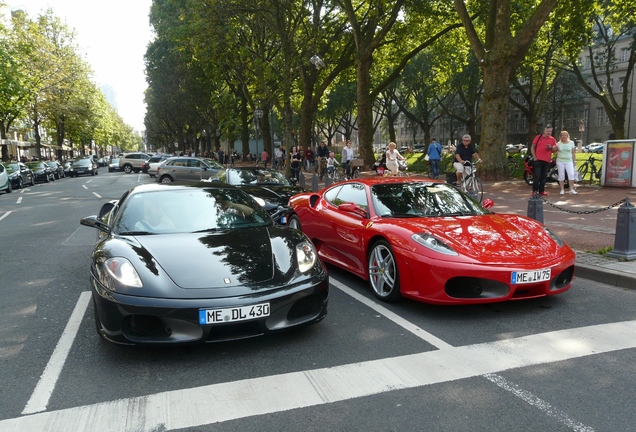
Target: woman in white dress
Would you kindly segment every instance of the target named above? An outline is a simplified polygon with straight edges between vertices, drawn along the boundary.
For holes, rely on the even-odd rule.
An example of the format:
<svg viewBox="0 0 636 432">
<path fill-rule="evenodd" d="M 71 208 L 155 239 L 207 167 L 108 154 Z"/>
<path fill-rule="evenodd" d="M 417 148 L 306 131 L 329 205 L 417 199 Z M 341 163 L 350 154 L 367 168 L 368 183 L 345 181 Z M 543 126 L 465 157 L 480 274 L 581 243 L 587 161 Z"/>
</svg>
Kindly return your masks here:
<svg viewBox="0 0 636 432">
<path fill-rule="evenodd" d="M 562 131 L 560 134 L 560 140 L 558 143 L 558 150 L 556 162 L 558 173 L 558 179 L 560 187 L 560 194 L 564 195 L 564 185 L 565 173 L 566 171 L 571 186 L 570 190 L 570 194 L 576 194 L 574 179 L 575 181 L 574 163 L 576 156 L 575 144 L 570 139 L 570 134 L 566 131 Z"/>
<path fill-rule="evenodd" d="M 398 174 L 399 169 L 398 160 L 404 160 L 405 158 L 401 156 L 399 152 L 396 148 L 396 144 L 394 142 L 390 142 L 389 147 L 386 153 L 386 167 L 390 170 L 391 174 L 390 175 L 394 176 Z"/>
</svg>

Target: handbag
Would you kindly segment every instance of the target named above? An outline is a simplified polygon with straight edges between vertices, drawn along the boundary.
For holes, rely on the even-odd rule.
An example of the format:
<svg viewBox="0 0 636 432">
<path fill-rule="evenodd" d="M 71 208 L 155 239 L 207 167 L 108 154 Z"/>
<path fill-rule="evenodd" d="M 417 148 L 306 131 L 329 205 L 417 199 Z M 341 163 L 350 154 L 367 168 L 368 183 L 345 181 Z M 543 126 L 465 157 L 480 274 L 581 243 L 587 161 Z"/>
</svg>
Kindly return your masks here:
<svg viewBox="0 0 636 432">
<path fill-rule="evenodd" d="M 426 160 L 424 161 L 429 161 L 430 158 L 428 154 L 426 154 L 424 158 Z"/>
</svg>

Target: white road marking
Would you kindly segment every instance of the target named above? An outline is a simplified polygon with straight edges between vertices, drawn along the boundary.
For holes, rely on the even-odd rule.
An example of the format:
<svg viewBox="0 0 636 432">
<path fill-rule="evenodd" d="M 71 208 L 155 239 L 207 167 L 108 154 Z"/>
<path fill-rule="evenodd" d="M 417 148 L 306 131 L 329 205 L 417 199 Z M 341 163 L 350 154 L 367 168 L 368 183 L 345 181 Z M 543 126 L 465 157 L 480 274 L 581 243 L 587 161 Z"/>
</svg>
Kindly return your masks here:
<svg viewBox="0 0 636 432">
<path fill-rule="evenodd" d="M 512 369 L 600 354 L 619 350 L 636 348 L 636 320 L 563 330 L 512 339 L 356 363 L 334 367 L 242 380 L 113 401 L 49 412 L 0 421 L 0 429 L 4 432 L 19 432 L 27 430 L 48 431 L 67 431 L 71 424 L 74 431 L 95 431 L 106 432 L 171 430 L 198 426 L 363 397 L 400 389 L 412 388 L 490 374 Z"/>
<path fill-rule="evenodd" d="M 95 192 L 92 192 L 96 197 L 101 199 L 103 197 L 101 196 Z"/>
<path fill-rule="evenodd" d="M 21 195 L 20 198 L 19 196 L 16 202 L 16 204 L 20 204 L 22 200 L 22 199 Z"/>
<path fill-rule="evenodd" d="M 330 277 L 330 283 L 339 289 L 382 315 L 391 321 L 402 327 L 413 334 L 439 349 L 445 349 L 452 348 L 452 345 L 447 343 L 394 313 L 382 306 L 372 301 L 358 293 L 332 277 Z"/>
<path fill-rule="evenodd" d="M 551 404 L 524 390 L 515 384 L 496 374 L 487 374 L 483 376 L 501 388 L 512 393 L 530 405 L 535 407 L 548 416 L 554 418 L 561 423 L 565 425 L 569 428 L 577 432 L 594 432 L 594 429 L 590 427 L 573 420 L 564 412 L 555 408 Z"/>
<path fill-rule="evenodd" d="M 0 217 L 0 221 L 2 220 L 10 214 L 12 213 L 12 211 L 8 211 L 1 216 Z"/>
<path fill-rule="evenodd" d="M 82 186 L 83 188 L 88 190 L 87 186 L 84 184 Z"/>
<path fill-rule="evenodd" d="M 82 292 L 74 309 L 63 333 L 60 338 L 52 355 L 32 395 L 21 414 L 31 414 L 45 410 L 65 362 L 67 356 L 73 343 L 91 297 L 90 291 Z"/>
<path fill-rule="evenodd" d="M 24 188 L 20 190 L 20 194 L 24 193 L 26 191 L 30 191 L 30 189 L 26 188 Z"/>
</svg>

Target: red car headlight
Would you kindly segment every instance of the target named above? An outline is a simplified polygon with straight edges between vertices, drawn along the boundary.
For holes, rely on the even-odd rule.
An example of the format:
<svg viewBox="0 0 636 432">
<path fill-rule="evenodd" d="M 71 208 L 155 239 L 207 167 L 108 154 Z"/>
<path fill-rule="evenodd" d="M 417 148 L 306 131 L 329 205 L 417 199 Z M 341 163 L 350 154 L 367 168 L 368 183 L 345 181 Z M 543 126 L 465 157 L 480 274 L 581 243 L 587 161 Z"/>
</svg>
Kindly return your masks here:
<svg viewBox="0 0 636 432">
<path fill-rule="evenodd" d="M 433 251 L 443 254 L 453 256 L 458 256 L 459 254 L 450 247 L 440 240 L 429 234 L 425 233 L 418 233 L 411 236 L 414 241 L 423 246 Z"/>
</svg>

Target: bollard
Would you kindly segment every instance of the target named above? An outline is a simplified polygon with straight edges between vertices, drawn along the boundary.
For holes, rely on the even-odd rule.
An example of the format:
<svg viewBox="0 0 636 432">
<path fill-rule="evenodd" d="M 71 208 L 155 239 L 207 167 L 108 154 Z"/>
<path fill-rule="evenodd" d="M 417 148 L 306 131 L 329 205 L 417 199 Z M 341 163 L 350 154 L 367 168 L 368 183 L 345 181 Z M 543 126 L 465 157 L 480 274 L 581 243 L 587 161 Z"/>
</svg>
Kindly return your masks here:
<svg viewBox="0 0 636 432">
<path fill-rule="evenodd" d="M 334 183 L 333 182 L 332 177 L 328 175 L 325 175 L 325 187 L 327 187 Z"/>
<path fill-rule="evenodd" d="M 615 258 L 620 258 L 628 260 L 636 259 L 636 207 L 630 203 L 629 196 L 623 205 L 618 207 L 614 249 L 605 255 Z"/>
<path fill-rule="evenodd" d="M 528 201 L 528 206 L 527 217 L 534 219 L 543 224 L 544 223 L 543 214 L 543 201 L 538 194 L 535 193 Z"/>
<path fill-rule="evenodd" d="M 317 174 L 314 174 L 312 178 L 312 191 L 315 192 L 319 190 L 319 179 Z"/>
<path fill-rule="evenodd" d="M 299 172 L 298 178 L 299 182 L 299 186 L 303 188 L 305 188 L 305 177 L 303 173 Z"/>
</svg>

